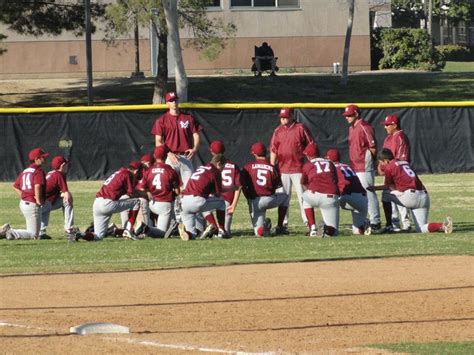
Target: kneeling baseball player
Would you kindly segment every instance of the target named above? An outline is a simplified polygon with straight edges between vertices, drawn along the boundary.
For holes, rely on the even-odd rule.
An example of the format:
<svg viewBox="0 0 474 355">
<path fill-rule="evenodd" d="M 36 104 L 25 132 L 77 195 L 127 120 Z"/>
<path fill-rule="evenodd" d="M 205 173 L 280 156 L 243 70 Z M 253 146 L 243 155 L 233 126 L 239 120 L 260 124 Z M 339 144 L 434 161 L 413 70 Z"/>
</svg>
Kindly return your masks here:
<svg viewBox="0 0 474 355">
<path fill-rule="evenodd" d="M 261 142 L 257 142 L 251 146 L 251 154 L 254 156 L 255 160 L 245 165 L 241 173 L 241 178 L 242 190 L 248 201 L 249 211 L 251 218 L 255 236 L 260 237 L 266 236 L 271 234 L 271 222 L 269 218 L 265 218 L 267 209 L 278 207 L 278 223 L 273 232 L 276 235 L 290 234 L 284 226 L 284 221 L 289 204 L 289 198 L 287 194 L 283 192 L 275 192 L 282 184 L 281 177 L 276 167 L 269 162 L 266 157 L 267 151 L 265 145 Z"/>
<path fill-rule="evenodd" d="M 303 198 L 303 204 L 310 229 L 310 237 L 337 236 L 339 225 L 339 193 L 337 173 L 335 166 L 331 161 L 319 157 L 319 149 L 314 142 L 307 145 L 303 152 L 309 161 L 304 164 L 302 171 L 301 183 L 304 189 Z M 320 208 L 323 221 L 319 228 L 315 227 L 314 207 Z"/>
<path fill-rule="evenodd" d="M 383 190 L 382 197 L 382 202 L 393 202 L 409 209 L 413 218 L 417 232 L 425 233 L 430 232 L 443 232 L 447 234 L 452 233 L 453 229 L 453 222 L 451 217 L 446 217 L 444 222 L 428 223 L 428 219 L 430 204 L 430 200 L 428 192 L 417 175 L 406 161 L 399 160 L 395 159 L 393 154 L 390 150 L 385 148 L 379 153 L 378 158 L 380 169 L 385 177 L 383 185 L 373 186 L 369 186 L 367 190 L 372 191 Z"/>
</svg>

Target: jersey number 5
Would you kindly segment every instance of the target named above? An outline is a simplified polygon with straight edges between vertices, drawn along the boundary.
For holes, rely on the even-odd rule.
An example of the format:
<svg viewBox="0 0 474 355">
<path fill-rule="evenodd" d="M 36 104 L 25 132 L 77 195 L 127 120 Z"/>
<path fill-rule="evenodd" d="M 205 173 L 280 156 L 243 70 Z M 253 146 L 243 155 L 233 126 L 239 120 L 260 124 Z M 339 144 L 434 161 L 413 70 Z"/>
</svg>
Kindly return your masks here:
<svg viewBox="0 0 474 355">
<path fill-rule="evenodd" d="M 268 171 L 266 170 L 257 170 L 257 179 L 256 181 L 257 185 L 262 186 L 266 186 L 267 182 L 267 178 L 266 176 Z"/>
</svg>

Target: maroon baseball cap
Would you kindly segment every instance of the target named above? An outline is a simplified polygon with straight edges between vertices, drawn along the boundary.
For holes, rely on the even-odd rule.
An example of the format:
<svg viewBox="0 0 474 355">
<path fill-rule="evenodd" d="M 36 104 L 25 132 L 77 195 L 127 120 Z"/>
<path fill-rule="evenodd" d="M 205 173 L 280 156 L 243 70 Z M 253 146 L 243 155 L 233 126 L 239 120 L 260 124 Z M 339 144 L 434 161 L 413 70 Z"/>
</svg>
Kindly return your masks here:
<svg viewBox="0 0 474 355">
<path fill-rule="evenodd" d="M 165 100 L 166 102 L 170 102 L 175 101 L 179 99 L 176 93 L 177 92 L 167 92 L 165 96 Z"/>
<path fill-rule="evenodd" d="M 35 148 L 29 152 L 28 157 L 30 161 L 34 161 L 39 158 L 44 157 L 44 158 L 49 156 L 49 154 L 45 152 L 40 148 Z"/>
<path fill-rule="evenodd" d="M 51 162 L 51 168 L 55 170 L 61 169 L 60 168 L 63 164 L 67 164 L 70 162 L 67 160 L 62 156 L 57 156 L 53 158 Z"/>
<path fill-rule="evenodd" d="M 266 149 L 265 145 L 261 142 L 256 142 L 258 143 L 254 143 L 251 148 L 251 152 L 252 154 L 256 154 L 258 156 L 265 156 L 266 154 Z"/>
<path fill-rule="evenodd" d="M 318 157 L 319 155 L 319 150 L 317 146 L 313 141 L 312 143 L 308 144 L 302 153 L 309 157 Z"/>
<path fill-rule="evenodd" d="M 154 157 L 157 159 L 163 160 L 166 158 L 168 151 L 165 145 L 160 145 L 154 149 Z"/>
<path fill-rule="evenodd" d="M 217 154 L 223 154 L 225 151 L 225 147 L 223 142 L 219 140 L 215 140 L 217 141 L 213 141 L 210 145 L 210 149 L 212 153 Z"/>
<path fill-rule="evenodd" d="M 141 162 L 139 161 L 133 161 L 129 163 L 129 168 L 133 169 L 135 170 L 140 169 L 141 165 Z"/>
<path fill-rule="evenodd" d="M 154 159 L 152 154 L 147 154 L 143 155 L 140 159 L 141 162 L 144 162 L 153 163 Z"/>
<path fill-rule="evenodd" d="M 279 118 L 290 118 L 292 116 L 292 112 L 293 112 L 291 108 L 285 107 L 280 110 Z"/>
<path fill-rule="evenodd" d="M 342 115 L 345 116 L 352 116 L 356 114 L 356 113 L 360 113 L 360 110 L 358 106 L 354 104 L 353 104 L 346 106 L 346 107 Z"/>
<path fill-rule="evenodd" d="M 340 154 L 338 150 L 338 149 L 333 148 L 335 149 L 329 149 L 326 154 L 325 158 L 333 162 L 340 162 Z"/>
<path fill-rule="evenodd" d="M 387 115 L 383 123 L 382 124 L 386 126 L 393 124 L 397 124 L 398 126 L 398 122 L 399 120 L 397 115 Z"/>
</svg>

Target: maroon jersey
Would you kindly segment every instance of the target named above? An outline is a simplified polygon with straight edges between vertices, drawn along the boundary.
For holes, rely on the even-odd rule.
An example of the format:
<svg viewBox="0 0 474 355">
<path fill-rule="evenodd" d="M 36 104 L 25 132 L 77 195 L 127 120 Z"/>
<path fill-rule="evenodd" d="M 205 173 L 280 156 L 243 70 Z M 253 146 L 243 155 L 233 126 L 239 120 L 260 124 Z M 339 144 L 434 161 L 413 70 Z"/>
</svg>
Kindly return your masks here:
<svg viewBox="0 0 474 355">
<path fill-rule="evenodd" d="M 149 168 L 145 170 L 144 175 L 139 184 L 141 188 L 145 189 L 151 193 L 154 201 L 161 202 L 170 202 L 174 201 L 175 197 L 174 189 L 178 189 L 181 183 L 178 175 L 172 167 L 162 162 L 157 162 Z"/>
<path fill-rule="evenodd" d="M 402 130 L 400 130 L 394 133 L 387 136 L 384 141 L 383 148 L 389 149 L 393 154 L 395 159 L 410 162 L 410 148 L 408 138 Z"/>
<path fill-rule="evenodd" d="M 216 196 L 220 196 L 222 191 L 222 181 L 221 172 L 212 164 L 208 163 L 208 164 L 199 167 L 195 171 L 191 176 L 185 188 L 182 192 L 182 195 L 190 195 L 199 196 L 207 198 L 211 194 Z"/>
<path fill-rule="evenodd" d="M 240 186 L 240 171 L 238 166 L 234 163 L 227 161 L 223 170 L 221 173 L 222 181 L 222 187 L 227 189 Z M 223 191 L 222 196 L 224 200 L 232 204 L 234 197 L 235 191 L 229 191 L 224 193 Z"/>
<path fill-rule="evenodd" d="M 202 128 L 194 119 L 191 115 L 181 113 L 177 116 L 173 116 L 168 112 L 158 117 L 154 124 L 151 131 L 152 134 L 162 136 L 162 142 L 170 151 L 176 154 L 184 154 L 186 150 L 193 148 L 193 134 L 202 130 Z"/>
<path fill-rule="evenodd" d="M 55 170 L 51 170 L 53 171 L 48 172 L 46 176 L 46 199 L 53 204 L 55 203 L 57 199 L 61 197 L 61 193 L 67 192 L 69 191 L 65 177 L 62 172 Z"/>
<path fill-rule="evenodd" d="M 281 177 L 277 169 L 265 159 L 256 159 L 258 160 L 246 164 L 241 173 L 241 181 L 244 194 L 247 199 L 253 199 L 260 196 L 269 196 L 274 194 L 276 189 L 282 186 Z"/>
<path fill-rule="evenodd" d="M 393 159 L 389 164 L 385 166 L 384 172 L 385 178 L 384 184 L 387 186 L 394 186 L 395 190 L 403 192 L 410 189 L 417 190 L 426 190 L 426 189 L 419 178 L 406 161 L 402 161 Z"/>
<path fill-rule="evenodd" d="M 45 186 L 46 181 L 45 174 L 41 167 L 33 163 L 27 168 L 19 174 L 13 186 L 21 191 L 21 200 L 29 202 L 36 203 L 35 194 L 35 185 L 41 185 L 41 199 L 44 200 L 44 196 Z"/>
<path fill-rule="evenodd" d="M 334 163 L 337 172 L 338 180 L 338 188 L 341 195 L 345 195 L 353 193 L 366 193 L 366 191 L 363 187 L 358 177 L 349 165 L 341 163 Z"/>
<path fill-rule="evenodd" d="M 101 197 L 105 199 L 110 199 L 115 201 L 119 199 L 122 195 L 132 196 L 134 187 L 130 171 L 123 167 L 122 167 L 108 178 L 104 181 L 103 185 L 99 191 L 96 195 L 96 197 Z"/>
<path fill-rule="evenodd" d="M 289 126 L 281 125 L 275 129 L 271 140 L 270 147 L 271 152 L 275 153 L 277 157 L 279 169 L 281 173 L 299 173 L 304 163 L 304 156 L 303 151 L 307 145 L 313 141 L 311 134 L 307 128 L 301 123 L 294 122 Z"/>
<path fill-rule="evenodd" d="M 308 190 L 321 193 L 339 195 L 337 172 L 335 166 L 331 161 L 321 158 L 316 158 L 305 163 L 302 170 L 301 184 L 307 187 Z"/>
<path fill-rule="evenodd" d="M 376 146 L 374 131 L 373 127 L 368 123 L 362 119 L 358 119 L 353 125 L 349 127 L 349 137 L 348 135 L 350 165 L 356 172 L 364 172 L 373 170 L 373 159 L 371 156 L 369 149 L 377 147 Z"/>
</svg>

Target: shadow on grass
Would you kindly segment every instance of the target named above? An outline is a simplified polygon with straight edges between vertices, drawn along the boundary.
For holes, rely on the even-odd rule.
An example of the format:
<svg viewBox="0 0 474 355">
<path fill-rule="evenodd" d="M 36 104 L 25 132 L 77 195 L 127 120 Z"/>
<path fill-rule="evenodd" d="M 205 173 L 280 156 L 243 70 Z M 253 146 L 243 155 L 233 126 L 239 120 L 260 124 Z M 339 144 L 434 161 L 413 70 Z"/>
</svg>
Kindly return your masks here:
<svg viewBox="0 0 474 355">
<path fill-rule="evenodd" d="M 254 103 L 296 103 L 300 102 L 319 103 L 430 101 L 461 101 L 474 99 L 474 73 L 395 73 L 358 73 L 351 75 L 348 85 L 344 87 L 340 86 L 340 77 L 328 74 L 310 75 L 291 75 L 257 78 L 250 76 L 190 77 L 188 90 L 190 101 L 200 103 L 239 103 L 243 102 Z M 93 105 L 130 105 L 151 104 L 154 90 L 154 79 L 135 80 L 128 78 L 118 78 L 114 79 L 102 79 L 95 81 L 93 89 Z M 21 93 L 0 93 L 0 101 L 3 107 L 31 107 L 78 106 L 87 104 L 87 80 L 77 80 L 63 88 L 41 91 L 24 96 L 14 104 L 10 96 Z M 174 90 L 176 84 L 170 80 L 168 90 Z"/>
</svg>

